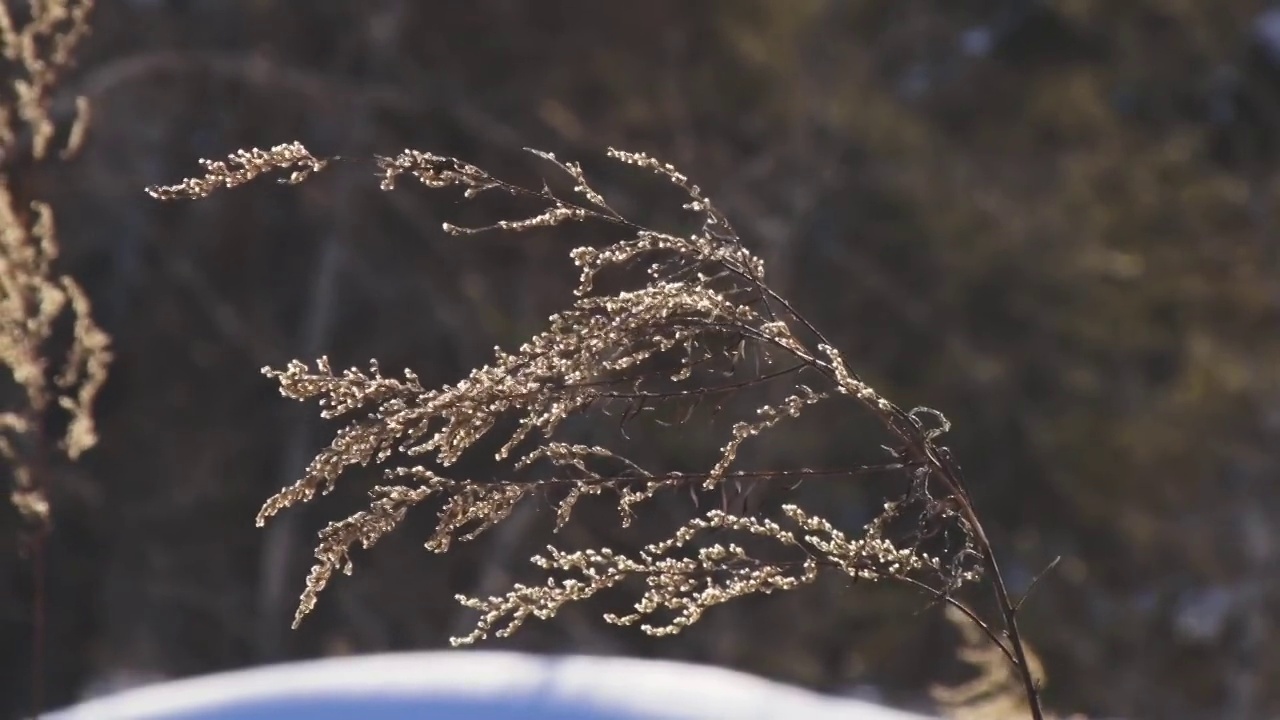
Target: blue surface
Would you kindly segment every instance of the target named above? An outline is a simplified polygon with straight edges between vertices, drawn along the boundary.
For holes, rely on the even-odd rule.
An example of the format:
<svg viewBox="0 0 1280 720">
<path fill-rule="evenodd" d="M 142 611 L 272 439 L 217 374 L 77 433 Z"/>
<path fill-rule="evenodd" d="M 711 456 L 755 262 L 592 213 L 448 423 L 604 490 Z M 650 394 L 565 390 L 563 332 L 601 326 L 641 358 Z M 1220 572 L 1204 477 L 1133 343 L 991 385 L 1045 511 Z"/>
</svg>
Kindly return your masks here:
<svg viewBox="0 0 1280 720">
<path fill-rule="evenodd" d="M 830 697 L 730 670 L 671 661 L 582 655 L 542 656 L 490 651 L 426 651 L 299 661 L 156 683 L 95 698 L 47 716 L 49 720 L 727 720 L 926 720 L 923 716 L 895 711 L 852 699 Z"/>
<path fill-rule="evenodd" d="M 481 700 L 440 698 L 315 697 L 309 698 L 262 700 L 253 702 L 232 702 L 222 706 L 166 715 L 171 720 L 349 720 L 366 718 L 380 720 L 450 720 L 454 719 L 483 720 L 653 720 L 655 716 L 630 714 L 604 708 L 594 710 L 562 703 L 547 702 L 539 703 L 527 697 Z"/>
</svg>

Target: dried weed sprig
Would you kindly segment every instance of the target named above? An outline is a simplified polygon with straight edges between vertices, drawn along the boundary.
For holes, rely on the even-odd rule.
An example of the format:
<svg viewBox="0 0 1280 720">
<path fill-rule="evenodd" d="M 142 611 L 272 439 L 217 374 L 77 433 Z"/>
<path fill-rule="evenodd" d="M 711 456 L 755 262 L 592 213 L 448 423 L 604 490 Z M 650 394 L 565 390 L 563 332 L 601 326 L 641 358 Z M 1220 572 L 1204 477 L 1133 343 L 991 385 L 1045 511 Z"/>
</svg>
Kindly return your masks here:
<svg viewBox="0 0 1280 720">
<path fill-rule="evenodd" d="M 8 5 L 0 3 L 0 52 L 15 77 L 0 99 L 0 363 L 9 369 L 23 399 L 13 408 L 0 412 L 0 454 L 14 473 L 10 500 L 37 535 L 48 527 L 50 509 L 41 469 L 54 449 L 73 461 L 96 443 L 92 408 L 105 379 L 111 358 L 109 336 L 94 322 L 88 297 L 73 277 L 57 274 L 54 266 L 59 254 L 53 212 L 46 202 L 23 202 L 18 198 L 9 172 L 22 161 L 43 162 L 53 145 L 56 129 L 51 110 L 53 89 L 71 65 L 77 45 L 87 34 L 92 1 L 34 0 L 24 23 L 16 20 Z M 88 105 L 77 102 L 78 113 L 61 151 L 64 157 L 74 152 L 84 136 Z M 71 318 L 70 347 L 60 362 L 50 357 L 59 321 Z M 67 414 L 66 429 L 61 438 L 45 438 L 46 418 L 56 408 Z"/>
<path fill-rule="evenodd" d="M 203 197 L 220 188 L 233 188 L 249 182 L 265 174 L 282 171 L 290 173 L 278 181 L 285 184 L 297 184 L 316 172 L 323 170 L 327 163 L 314 157 L 298 142 L 274 146 L 268 150 L 255 149 L 235 151 L 224 161 L 203 159 L 199 162 L 205 167 L 206 173 L 201 177 L 188 179 L 179 185 L 152 188 L 148 191 L 156 198 L 166 200 Z"/>
<path fill-rule="evenodd" d="M 427 549 L 444 553 L 454 540 L 471 540 L 507 517 L 521 500 L 534 494 L 555 499 L 557 529 L 570 519 L 575 502 L 585 495 L 613 495 L 624 526 L 643 503 L 666 489 L 713 490 L 744 475 L 732 469 L 743 444 L 816 403 L 849 397 L 873 413 L 896 440 L 887 467 L 903 474 L 905 490 L 854 538 L 792 505 L 782 508 L 788 524 L 712 510 L 686 524 L 673 536 L 630 557 L 605 549 L 567 553 L 553 548 L 533 561 L 550 576 L 544 585 L 517 585 L 502 596 L 458 599 L 482 614 L 476 630 L 454 643 L 471 643 L 491 633 L 508 634 L 530 617 L 550 618 L 564 605 L 638 578 L 647 585 L 632 614 L 606 618 L 659 635 L 679 632 L 712 606 L 743 595 L 789 589 L 812 581 L 821 569 L 864 580 L 898 579 L 929 589 L 941 601 L 955 604 L 952 592 L 986 572 L 999 602 L 1008 643 L 976 616 L 968 615 L 1016 666 L 1035 717 L 1040 717 L 1036 689 L 1017 629 L 1016 612 L 953 457 L 938 441 L 949 425 L 940 413 L 925 408 L 903 411 L 855 374 L 829 340 L 765 283 L 765 269 L 707 196 L 676 169 L 643 154 L 609 150 L 610 158 L 661 177 L 685 192 L 684 208 L 700 220 L 697 230 L 683 235 L 659 231 L 624 217 L 589 183 L 581 166 L 540 151 L 531 151 L 572 181 L 572 196 L 512 183 L 455 158 L 410 150 L 376 160 L 385 190 L 406 176 L 432 188 L 460 188 L 467 199 L 492 191 L 536 202 L 539 209 L 526 216 L 479 227 L 443 226 L 452 235 L 551 228 L 571 223 L 598 223 L 624 234 L 620 241 L 570 252 L 580 274 L 574 304 L 549 319 L 547 328 L 514 351 L 495 350 L 494 359 L 455 384 L 427 390 L 410 370 L 398 378 L 384 376 L 376 365 L 334 373 L 327 360 L 263 369 L 289 398 L 318 401 L 326 418 L 353 416 L 296 482 L 268 500 L 257 517 L 259 525 L 285 508 L 331 490 L 345 468 L 401 458 L 428 459 L 443 471 L 508 421 L 496 460 L 510 464 L 509 475 L 488 481 L 451 479 L 422 465 L 386 468 L 387 486 L 373 488 L 370 508 L 325 528 L 294 624 L 300 623 L 336 570 L 351 572 L 350 546 L 371 547 L 415 506 L 430 500 L 442 506 Z M 688 406 L 781 379 L 794 389 L 781 402 L 758 407 L 756 419 L 736 422 L 709 472 L 694 474 L 654 472 L 605 448 L 563 442 L 554 436 L 564 420 L 622 404 L 622 423 L 658 405 Z M 205 176 L 147 191 L 160 199 L 195 198 L 247 181 L 256 173 L 205 162 Z M 263 169 L 293 166 L 301 157 L 308 171 L 324 167 L 297 143 L 236 154 Z M 784 557 L 763 557 L 719 540 L 693 550 L 712 530 L 766 538 Z M 607 274 L 613 284 L 640 277 L 639 285 L 597 295 L 595 285 Z M 755 478 L 785 480 L 791 472 L 762 472 Z M 759 369 L 742 370 L 748 356 Z"/>
<path fill-rule="evenodd" d="M 8 3 L 0 3 L 0 53 L 15 74 L 5 91 L 5 100 L 0 109 L 0 146 L 4 146 L 6 159 L 18 145 L 19 131 L 25 129 L 31 133 L 29 152 L 34 160 L 42 160 L 53 145 L 56 129 L 50 110 L 53 90 L 74 63 L 76 48 L 89 32 L 89 19 L 95 0 L 30 0 L 27 21 L 16 20 Z M 77 101 L 77 117 L 63 151 L 64 155 L 74 154 L 82 138 L 88 107 L 84 98 Z"/>
<path fill-rule="evenodd" d="M 946 618 L 961 636 L 957 656 L 962 662 L 972 667 L 976 674 L 969 679 L 953 685 L 936 684 L 930 688 L 930 694 L 938 704 L 944 717 L 954 720 L 1015 720 L 1029 715 L 1030 708 L 1019 676 L 1006 660 L 1006 655 L 999 646 L 992 644 L 980 629 L 959 606 L 946 607 Z M 1027 654 L 1031 673 L 1037 680 L 1038 686 L 1044 686 L 1045 677 L 1040 659 L 1028 647 Z M 1084 720 L 1084 715 L 1070 715 L 1065 720 Z M 1048 719 L 1062 716 L 1049 714 Z"/>
<path fill-rule="evenodd" d="M 671 538 L 646 546 L 634 558 L 620 555 L 608 548 L 567 553 L 552 547 L 532 561 L 545 571 L 578 576 L 560 580 L 550 579 L 542 586 L 515 585 L 506 595 L 481 599 L 458 595 L 460 603 L 483 614 L 477 627 L 470 635 L 452 640 L 455 645 L 471 644 L 492 632 L 502 638 L 511 634 L 529 617 L 550 618 L 566 603 L 581 601 L 633 577 L 642 578 L 647 587 L 629 615 L 606 614 L 605 621 L 617 625 L 638 625 L 647 635 L 662 636 L 675 634 L 698 621 L 707 609 L 744 595 L 794 589 L 817 579 L 820 568 L 834 568 L 856 579 L 871 580 L 894 577 L 929 567 L 937 568 L 937 560 L 909 548 L 898 548 L 869 525 L 864 536 L 852 540 L 820 518 L 813 517 L 794 505 L 783 505 L 783 513 L 796 530 L 787 529 L 775 521 L 751 517 L 736 517 L 714 509 L 686 523 Z M 730 530 L 767 538 L 796 551 L 797 558 L 785 561 L 756 559 L 735 543 L 714 543 L 680 555 L 695 539 L 711 530 Z"/>
</svg>

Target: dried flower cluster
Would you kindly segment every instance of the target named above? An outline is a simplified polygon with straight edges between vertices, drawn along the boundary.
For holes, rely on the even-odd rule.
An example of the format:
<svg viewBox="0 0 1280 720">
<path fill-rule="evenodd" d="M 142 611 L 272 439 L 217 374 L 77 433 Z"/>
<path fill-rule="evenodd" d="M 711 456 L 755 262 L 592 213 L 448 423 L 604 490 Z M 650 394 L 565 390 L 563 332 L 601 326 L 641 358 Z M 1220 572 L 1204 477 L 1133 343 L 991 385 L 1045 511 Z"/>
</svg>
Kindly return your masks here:
<svg viewBox="0 0 1280 720">
<path fill-rule="evenodd" d="M 20 200 L 10 173 L 16 163 L 44 161 L 53 145 L 56 128 L 51 116 L 52 90 L 71 63 L 76 44 L 88 33 L 87 20 L 93 1 L 34 0 L 25 23 L 16 21 L 7 5 L 0 4 L 0 51 L 15 77 L 0 101 L 0 362 L 9 369 L 21 395 L 15 407 L 0 413 L 0 453 L 13 472 L 11 499 L 22 516 L 38 531 L 49 523 L 49 502 L 40 469 L 54 449 L 73 460 L 97 442 L 91 407 L 106 378 L 110 357 L 108 336 L 94 323 L 88 298 L 74 278 L 56 273 L 54 265 L 59 253 L 52 210 L 45 202 Z M 75 151 L 83 137 L 88 107 L 79 101 L 77 115 L 62 151 L 64 156 Z M 71 339 L 64 358 L 50 358 L 58 323 L 69 315 L 71 319 Z M 48 438 L 43 435 L 47 416 L 56 409 L 68 414 L 64 437 Z"/>
<path fill-rule="evenodd" d="M 384 376 L 376 363 L 335 373 L 326 359 L 264 370 L 290 399 L 318 401 L 326 418 L 351 418 L 296 482 L 265 502 L 257 522 L 330 490 L 350 466 L 390 463 L 368 509 L 324 528 L 295 622 L 301 622 L 336 571 L 351 572 L 351 545 L 371 546 L 400 522 L 411 508 L 430 500 L 441 509 L 427 549 L 440 553 L 501 523 L 523 499 L 538 495 L 557 503 L 557 529 L 570 519 L 575 503 L 587 494 L 614 497 L 624 527 L 642 504 L 664 490 L 715 491 L 744 476 L 762 481 L 794 479 L 796 471 L 743 472 L 733 469 L 743 444 L 817 403 L 849 399 L 873 413 L 896 439 L 889 463 L 877 467 L 901 473 L 904 492 L 884 505 L 883 513 L 852 537 L 794 505 L 785 505 L 778 521 L 711 510 L 631 557 L 605 548 L 571 553 L 552 547 L 532 561 L 547 573 L 545 585 L 517 585 L 499 597 L 458 599 L 482 615 L 476 629 L 455 644 L 513 632 L 528 618 L 548 619 L 567 603 L 579 601 L 634 578 L 646 587 L 630 614 L 605 618 L 659 636 L 681 631 L 713 606 L 744 595 L 791 589 L 814 580 L 824 570 L 863 580 L 896 579 L 910 582 L 957 606 L 951 593 L 986 569 L 994 570 L 1016 663 L 1023 661 L 1012 609 L 952 455 L 936 442 L 948 425 L 936 410 L 902 410 L 863 381 L 823 335 L 765 283 L 765 268 L 703 192 L 672 167 L 643 154 L 611 150 L 608 157 L 651 173 L 683 190 L 698 230 L 687 234 L 661 232 L 626 218 L 592 187 L 580 165 L 532 150 L 572 182 L 572 195 L 514 184 L 455 158 L 410 150 L 378 160 L 384 190 L 406 175 L 431 188 L 461 188 L 467 198 L 493 191 L 537 202 L 538 211 L 483 227 L 443 226 L 452 235 L 599 223 L 625 236 L 603 247 L 579 247 L 570 254 L 580 271 L 575 303 L 550 318 L 544 330 L 513 351 L 497 349 L 493 359 L 453 385 L 428 390 L 410 370 L 399 377 Z M 654 407 L 720 398 L 781 378 L 791 389 L 784 399 L 733 425 L 718 458 L 704 474 L 659 472 L 603 447 L 574 444 L 556 438 L 564 420 L 622 406 L 622 423 Z M 235 154 L 231 164 L 205 162 L 205 176 L 148 191 L 157 198 L 198 198 L 271 169 L 324 167 L 297 143 Z M 514 422 L 495 456 L 510 467 L 507 476 L 484 480 L 447 478 L 444 472 L 487 435 Z M 725 537 L 766 538 L 779 557 L 751 554 Z M 595 292 L 606 274 L 615 292 Z M 998 643 L 994 630 L 980 625 Z"/>
<path fill-rule="evenodd" d="M 247 183 L 261 175 L 286 169 L 290 174 L 280 181 L 289 184 L 295 184 L 304 180 L 311 174 L 323 169 L 326 163 L 313 157 L 301 144 L 295 142 L 276 146 L 268 150 L 253 149 L 237 151 L 225 161 L 200 160 L 207 173 L 201 177 L 188 179 L 178 186 L 153 189 L 152 194 L 159 199 L 202 197 L 220 188 L 232 188 Z"/>
<path fill-rule="evenodd" d="M 0 4 L 0 51 L 11 71 L 12 81 L 4 88 L 5 100 L 0 109 L 0 146 L 4 146 L 6 160 L 17 149 L 22 131 L 30 132 L 30 155 L 37 160 L 43 159 L 53 146 L 56 130 L 50 111 L 53 91 L 66 71 L 73 65 L 76 47 L 89 33 L 88 19 L 95 0 L 31 0 L 25 23 L 15 18 L 8 4 Z M 78 114 L 63 152 L 67 155 L 73 154 L 82 140 L 87 119 L 87 102 L 80 98 L 77 102 Z"/>
<path fill-rule="evenodd" d="M 775 521 L 751 517 L 737 517 L 714 509 L 682 526 L 671 538 L 646 546 L 635 559 L 620 555 L 608 548 L 567 553 L 548 546 L 546 556 L 535 556 L 532 561 L 543 570 L 577 574 L 578 578 L 551 580 L 541 586 L 516 585 L 504 596 L 482 599 L 457 596 L 461 603 L 484 614 L 471 635 L 453 640 L 455 645 L 470 644 L 493 632 L 502 637 L 511 634 L 529 617 L 552 618 L 563 604 L 586 599 L 629 578 L 641 577 L 648 587 L 627 616 L 605 615 L 607 623 L 630 626 L 666 610 L 671 618 L 640 624 L 641 631 L 654 636 L 672 635 L 697 621 L 707 609 L 744 595 L 789 590 L 814 581 L 822 568 L 835 568 L 854 578 L 868 580 L 896 577 L 927 568 L 939 569 L 938 561 L 913 549 L 897 547 L 871 527 L 862 538 L 850 539 L 823 519 L 809 515 L 795 505 L 785 505 L 782 512 L 798 529 L 790 531 Z M 789 562 L 767 561 L 752 557 L 739 545 L 716 543 L 702 546 L 685 558 L 676 554 L 706 531 L 727 529 L 764 537 L 798 551 L 799 558 Z"/>
</svg>

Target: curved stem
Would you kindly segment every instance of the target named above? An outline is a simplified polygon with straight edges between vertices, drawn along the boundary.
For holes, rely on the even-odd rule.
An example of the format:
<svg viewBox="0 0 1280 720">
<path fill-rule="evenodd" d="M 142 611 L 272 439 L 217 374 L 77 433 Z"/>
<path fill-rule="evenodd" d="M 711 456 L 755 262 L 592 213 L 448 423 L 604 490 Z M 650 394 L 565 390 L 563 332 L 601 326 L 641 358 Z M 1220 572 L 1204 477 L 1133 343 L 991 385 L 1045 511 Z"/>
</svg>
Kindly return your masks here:
<svg viewBox="0 0 1280 720">
<path fill-rule="evenodd" d="M 898 579 L 934 596 L 935 600 L 944 602 L 958 610 L 982 632 L 997 647 L 1013 666 L 1018 665 L 1017 657 L 1009 647 L 987 623 L 972 610 L 946 592 L 937 589 L 925 583 L 910 577 L 902 577 Z"/>
<path fill-rule="evenodd" d="M 991 574 L 991 584 L 1000 610 L 1011 649 L 1016 660 L 1014 664 L 1022 682 L 1032 716 L 1036 720 L 1043 720 L 1043 714 L 1036 680 L 1032 674 L 1026 651 L 1017 623 L 1018 606 L 1013 602 L 1004 580 L 992 546 L 962 485 L 951 463 L 940 458 L 929 441 L 921 439 L 916 450 L 925 455 L 929 463 L 939 474 L 953 495 L 959 502 L 961 514 L 970 526 L 984 561 Z"/>
</svg>

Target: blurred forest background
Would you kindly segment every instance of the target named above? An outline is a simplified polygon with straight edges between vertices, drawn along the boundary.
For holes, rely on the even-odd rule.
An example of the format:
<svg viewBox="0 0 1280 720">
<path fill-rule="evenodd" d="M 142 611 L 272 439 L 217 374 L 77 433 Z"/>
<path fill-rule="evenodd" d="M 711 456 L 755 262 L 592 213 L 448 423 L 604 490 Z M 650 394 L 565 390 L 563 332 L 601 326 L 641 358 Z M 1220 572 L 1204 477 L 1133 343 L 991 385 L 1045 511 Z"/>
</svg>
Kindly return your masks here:
<svg viewBox="0 0 1280 720">
<path fill-rule="evenodd" d="M 853 367 L 898 404 L 938 407 L 956 423 L 949 437 L 1018 592 L 1056 555 L 1063 558 L 1024 607 L 1024 631 L 1047 665 L 1049 706 L 1101 716 L 1255 719 L 1280 715 L 1280 12 L 1261 0 L 537 0 L 102 0 L 63 104 L 85 94 L 94 108 L 87 144 L 76 160 L 10 172 L 55 207 L 68 271 L 86 285 L 118 358 L 98 407 L 101 445 L 53 477 L 54 529 L 47 555 L 47 700 L 54 705 L 129 683 L 321 654 L 440 647 L 472 623 L 453 594 L 490 595 L 527 571 L 527 557 L 547 540 L 548 512 L 532 506 L 481 540 L 437 557 L 422 550 L 422 525 L 407 524 L 338 580 L 300 631 L 287 629 L 318 528 L 362 505 L 363 478 L 354 477 L 314 508 L 295 508 L 263 531 L 252 526 L 260 502 L 299 474 L 331 432 L 310 408 L 283 400 L 259 368 L 329 354 L 338 368 L 379 358 L 386 369 L 413 368 L 428 385 L 454 381 L 501 346 L 517 345 L 567 300 L 574 277 L 564 234 L 452 238 L 439 224 L 496 214 L 411 184 L 382 194 L 368 166 L 343 166 L 295 188 L 264 183 L 195 203 L 159 204 L 142 189 L 197 173 L 196 159 L 298 139 L 317 153 L 362 157 L 409 147 L 457 156 L 526 179 L 542 169 L 519 149 L 529 145 L 595 164 L 610 145 L 671 161 L 705 188 L 769 265 L 773 285 L 838 342 Z M 826 690 L 917 704 L 934 681 L 957 677 L 954 630 L 917 593 L 834 584 L 722 606 L 683 636 L 658 641 L 599 621 L 600 605 L 568 608 L 555 622 L 530 624 L 500 647 L 670 657 L 722 664 Z M 30 682 L 31 571 L 0 532 L 0 711 L 25 710 Z M 830 419 L 779 427 L 744 460 L 763 468 L 866 462 L 876 445 Z M 598 185 L 627 213 L 660 227 L 680 210 L 653 186 L 611 169 Z M 811 483 L 796 498 L 853 525 L 880 501 L 857 488 Z M 723 443 L 723 428 L 706 428 L 632 452 L 676 467 Z M 627 543 L 605 516 L 573 524 L 562 543 Z"/>
</svg>

